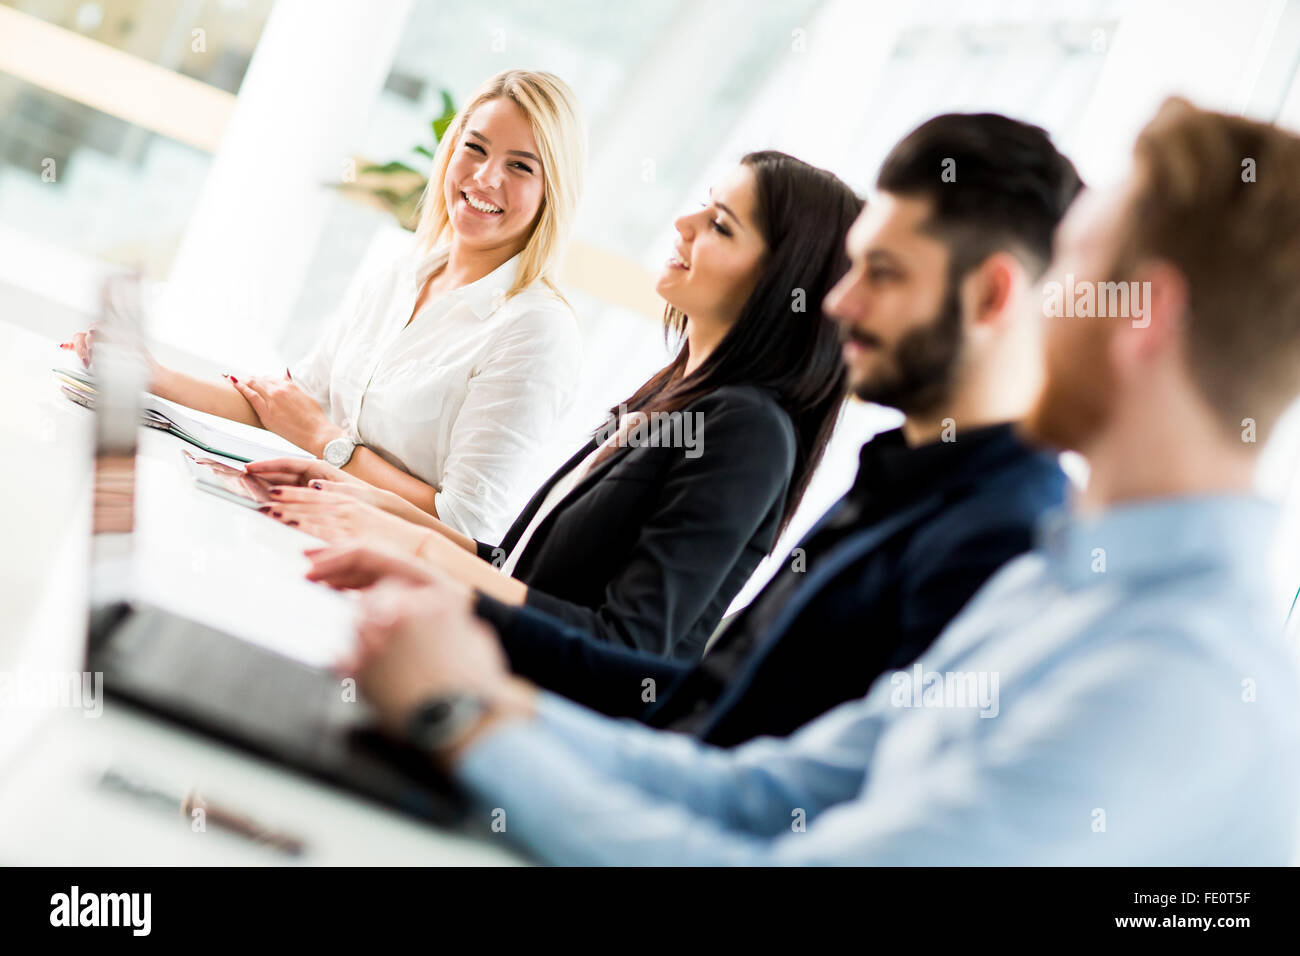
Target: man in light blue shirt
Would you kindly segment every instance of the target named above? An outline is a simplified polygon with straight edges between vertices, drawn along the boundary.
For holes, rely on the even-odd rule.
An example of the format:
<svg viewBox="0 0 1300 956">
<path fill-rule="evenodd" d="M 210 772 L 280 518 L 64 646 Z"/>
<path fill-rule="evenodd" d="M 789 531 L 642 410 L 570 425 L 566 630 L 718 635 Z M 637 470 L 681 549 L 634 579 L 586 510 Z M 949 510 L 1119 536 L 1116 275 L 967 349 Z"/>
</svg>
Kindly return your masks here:
<svg viewBox="0 0 1300 956">
<path fill-rule="evenodd" d="M 449 582 L 416 587 L 385 580 L 364 598 L 359 671 L 362 687 L 385 719 L 454 773 L 483 813 L 543 860 L 567 864 L 1280 864 L 1290 860 L 1300 808 L 1300 686 L 1269 589 L 1267 558 L 1275 510 L 1249 493 L 1258 448 L 1293 395 L 1300 361 L 1300 271 L 1299 218 L 1300 138 L 1268 126 L 1200 110 L 1176 100 L 1166 103 L 1138 139 L 1131 176 L 1116 190 L 1083 198 L 1059 231 L 1057 257 L 1042 289 L 1008 289 L 1047 316 L 1045 387 L 1027 429 L 1042 440 L 1083 453 L 1092 469 L 1073 516 L 1059 515 L 1043 527 L 1038 549 L 998 571 L 910 670 L 881 676 L 864 699 L 843 704 L 785 739 L 762 738 L 732 751 L 599 716 L 510 676 L 491 632 L 470 613 L 470 596 Z M 870 330 L 870 298 L 861 288 L 877 236 L 855 227 L 850 241 L 853 269 L 830 299 L 842 323 Z M 1235 163 L 1241 155 L 1258 159 L 1258 181 L 1243 182 Z"/>
</svg>

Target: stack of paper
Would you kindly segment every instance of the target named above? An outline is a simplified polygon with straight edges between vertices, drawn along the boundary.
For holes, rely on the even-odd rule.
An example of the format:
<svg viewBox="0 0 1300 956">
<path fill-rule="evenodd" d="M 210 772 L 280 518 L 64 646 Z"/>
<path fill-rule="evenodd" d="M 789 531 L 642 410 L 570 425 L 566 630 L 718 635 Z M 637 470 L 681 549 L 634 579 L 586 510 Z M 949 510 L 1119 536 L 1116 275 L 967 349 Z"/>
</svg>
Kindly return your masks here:
<svg viewBox="0 0 1300 956">
<path fill-rule="evenodd" d="M 209 453 L 244 463 L 278 457 L 296 457 L 313 458 L 312 454 L 268 433 L 267 438 L 274 442 L 265 444 L 239 437 L 226 430 L 205 423 L 199 419 L 212 417 L 151 394 L 144 394 L 142 401 L 142 424 L 171 434 Z M 86 372 L 57 367 L 54 372 L 66 397 L 85 407 L 93 409 L 96 390 L 93 380 Z"/>
</svg>

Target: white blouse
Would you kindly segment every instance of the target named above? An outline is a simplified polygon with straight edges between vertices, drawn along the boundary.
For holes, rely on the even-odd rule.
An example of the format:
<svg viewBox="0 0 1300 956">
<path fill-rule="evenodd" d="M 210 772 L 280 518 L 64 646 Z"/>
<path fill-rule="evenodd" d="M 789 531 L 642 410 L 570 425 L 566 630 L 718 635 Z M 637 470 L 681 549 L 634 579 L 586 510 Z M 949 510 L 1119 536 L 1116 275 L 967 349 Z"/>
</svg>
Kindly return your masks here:
<svg viewBox="0 0 1300 956">
<path fill-rule="evenodd" d="M 406 325 L 425 279 L 446 260 L 446 249 L 425 256 L 409 255 L 364 282 L 355 308 L 340 314 L 313 351 L 290 370 L 294 380 L 318 401 L 333 422 L 386 460 L 438 489 L 434 504 L 442 521 L 473 538 L 498 541 L 523 502 L 533 453 L 544 443 L 571 402 L 579 379 L 582 341 L 573 311 L 539 281 L 505 301 L 518 267 L 517 256 L 480 280 L 434 298 Z"/>
</svg>

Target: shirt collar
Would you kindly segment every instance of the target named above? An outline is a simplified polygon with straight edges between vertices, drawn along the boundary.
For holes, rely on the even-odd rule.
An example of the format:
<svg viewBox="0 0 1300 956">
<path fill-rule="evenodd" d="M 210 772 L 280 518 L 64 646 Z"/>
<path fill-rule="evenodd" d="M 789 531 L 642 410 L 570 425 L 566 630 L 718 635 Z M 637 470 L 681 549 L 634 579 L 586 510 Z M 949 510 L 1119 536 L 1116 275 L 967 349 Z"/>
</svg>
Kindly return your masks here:
<svg viewBox="0 0 1300 956">
<path fill-rule="evenodd" d="M 447 296 L 470 309 L 477 318 L 485 320 L 504 304 L 506 295 L 513 286 L 517 276 L 520 256 L 516 254 L 487 275 L 472 283 L 446 293 Z M 434 250 L 416 261 L 412 273 L 412 280 L 416 289 L 420 288 L 433 272 L 446 262 L 448 250 L 445 246 Z"/>
<path fill-rule="evenodd" d="M 970 476 L 972 462 L 978 456 L 982 470 L 987 470 L 989 454 L 1011 453 L 1022 454 L 1025 450 L 1017 436 L 1013 425 L 1004 423 L 981 427 L 958 433 L 956 441 L 935 440 L 918 446 L 909 446 L 901 428 L 881 433 L 865 444 L 859 453 L 859 468 L 851 494 L 855 499 L 908 496 L 928 493 Z"/>
<path fill-rule="evenodd" d="M 1098 583 L 1101 578 L 1133 579 L 1171 574 L 1190 569 L 1220 569 L 1246 575 L 1266 575 L 1270 536 L 1278 518 L 1278 506 L 1250 494 L 1221 494 L 1161 498 L 1119 505 L 1092 516 L 1072 516 L 1063 508 L 1048 513 L 1040 520 L 1038 542 L 1053 571 L 1067 586 L 1082 587 Z"/>
</svg>

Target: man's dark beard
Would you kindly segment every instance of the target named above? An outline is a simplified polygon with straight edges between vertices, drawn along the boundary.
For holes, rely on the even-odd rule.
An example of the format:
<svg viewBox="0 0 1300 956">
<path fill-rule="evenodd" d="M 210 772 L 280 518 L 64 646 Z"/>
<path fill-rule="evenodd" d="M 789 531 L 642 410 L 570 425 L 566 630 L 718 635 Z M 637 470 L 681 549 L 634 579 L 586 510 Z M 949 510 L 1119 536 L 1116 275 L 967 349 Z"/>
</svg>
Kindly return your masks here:
<svg viewBox="0 0 1300 956">
<path fill-rule="evenodd" d="M 860 400 L 895 408 L 907 415 L 927 415 L 942 407 L 950 398 L 962 343 L 961 309 L 955 283 L 950 282 L 945 302 L 936 316 L 927 324 L 904 335 L 889 357 L 893 365 L 875 373 L 872 377 L 856 386 L 853 391 Z"/>
</svg>

